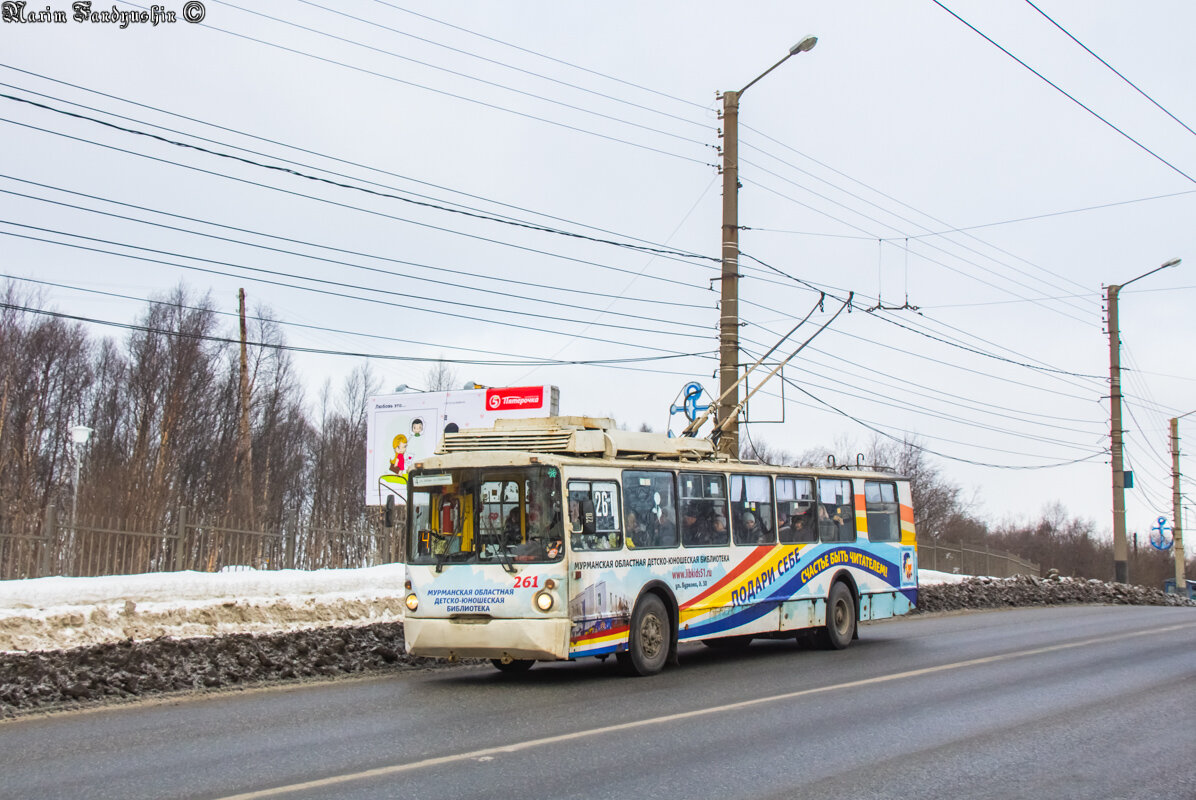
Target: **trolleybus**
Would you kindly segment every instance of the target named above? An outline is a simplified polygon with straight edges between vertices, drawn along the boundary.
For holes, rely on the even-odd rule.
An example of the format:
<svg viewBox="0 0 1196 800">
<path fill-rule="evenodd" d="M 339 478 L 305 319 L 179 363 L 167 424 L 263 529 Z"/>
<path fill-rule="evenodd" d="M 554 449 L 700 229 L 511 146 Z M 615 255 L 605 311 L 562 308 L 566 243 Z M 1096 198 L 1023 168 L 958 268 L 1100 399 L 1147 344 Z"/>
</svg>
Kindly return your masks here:
<svg viewBox="0 0 1196 800">
<path fill-rule="evenodd" d="M 842 649 L 857 637 L 857 622 L 905 614 L 917 599 L 917 553 L 908 480 L 885 471 L 771 467 L 717 456 L 710 441 L 617 430 L 610 420 L 570 417 L 498 421 L 495 427 L 447 434 L 437 454 L 416 464 L 409 474 L 406 543 L 406 648 L 417 656 L 489 658 L 501 671 L 525 670 L 535 662 L 614 656 L 632 674 L 648 675 L 675 661 L 679 643 L 698 641 L 714 646 L 812 634 L 829 648 Z"/>
</svg>

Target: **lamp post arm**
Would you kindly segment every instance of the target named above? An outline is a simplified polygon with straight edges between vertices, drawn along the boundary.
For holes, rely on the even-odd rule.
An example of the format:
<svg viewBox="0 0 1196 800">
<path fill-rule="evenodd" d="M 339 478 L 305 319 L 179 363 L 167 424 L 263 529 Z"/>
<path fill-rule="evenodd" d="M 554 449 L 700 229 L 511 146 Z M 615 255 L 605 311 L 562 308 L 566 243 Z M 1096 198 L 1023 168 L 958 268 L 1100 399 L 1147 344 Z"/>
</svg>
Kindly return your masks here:
<svg viewBox="0 0 1196 800">
<path fill-rule="evenodd" d="M 769 68 L 742 88 L 737 94 L 741 96 L 749 88 L 774 70 L 795 54 L 790 52 Z"/>
<path fill-rule="evenodd" d="M 1135 281 L 1148 276 L 1163 269 L 1169 268 L 1177 265 L 1181 263 L 1181 259 L 1175 258 L 1159 266 L 1120 285 L 1118 289 L 1124 288 L 1127 285 Z"/>
</svg>

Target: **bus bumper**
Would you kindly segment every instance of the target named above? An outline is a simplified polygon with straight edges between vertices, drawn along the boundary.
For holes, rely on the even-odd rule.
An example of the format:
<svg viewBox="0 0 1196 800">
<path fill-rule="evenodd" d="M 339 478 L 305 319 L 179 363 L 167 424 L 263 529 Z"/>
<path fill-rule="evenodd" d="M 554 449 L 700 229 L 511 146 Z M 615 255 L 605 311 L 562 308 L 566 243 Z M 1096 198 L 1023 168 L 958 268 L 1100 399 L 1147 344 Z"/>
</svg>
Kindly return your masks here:
<svg viewBox="0 0 1196 800">
<path fill-rule="evenodd" d="M 449 619 L 419 619 L 408 616 L 403 624 L 407 653 L 418 656 L 453 658 L 501 658 L 543 660 L 563 660 L 568 658 L 571 624 L 568 618 L 510 619 L 479 618 Z"/>
</svg>

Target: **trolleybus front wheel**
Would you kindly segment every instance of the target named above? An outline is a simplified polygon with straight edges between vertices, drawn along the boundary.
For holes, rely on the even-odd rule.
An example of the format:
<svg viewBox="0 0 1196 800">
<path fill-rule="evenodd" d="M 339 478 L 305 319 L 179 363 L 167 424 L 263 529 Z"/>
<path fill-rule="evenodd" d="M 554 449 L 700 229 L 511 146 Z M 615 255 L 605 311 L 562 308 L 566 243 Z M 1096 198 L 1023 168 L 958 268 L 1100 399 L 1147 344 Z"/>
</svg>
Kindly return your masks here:
<svg viewBox="0 0 1196 800">
<path fill-rule="evenodd" d="M 492 663 L 496 669 L 502 672 L 509 673 L 513 673 L 524 672 L 530 669 L 534 664 L 534 660 L 515 659 L 504 662 L 502 659 L 491 659 Z"/>
<path fill-rule="evenodd" d="M 629 640 L 629 649 L 626 656 L 620 652 L 619 662 L 629 674 L 644 676 L 658 673 L 666 663 L 671 643 L 671 629 L 668 615 L 663 602 L 654 594 L 645 594 L 637 604 L 631 620 Z"/>
<path fill-rule="evenodd" d="M 821 643 L 828 649 L 840 650 L 846 648 L 854 637 L 856 622 L 855 604 L 851 590 L 842 582 L 836 582 L 832 586 L 828 597 L 825 628 L 820 632 Z"/>
</svg>

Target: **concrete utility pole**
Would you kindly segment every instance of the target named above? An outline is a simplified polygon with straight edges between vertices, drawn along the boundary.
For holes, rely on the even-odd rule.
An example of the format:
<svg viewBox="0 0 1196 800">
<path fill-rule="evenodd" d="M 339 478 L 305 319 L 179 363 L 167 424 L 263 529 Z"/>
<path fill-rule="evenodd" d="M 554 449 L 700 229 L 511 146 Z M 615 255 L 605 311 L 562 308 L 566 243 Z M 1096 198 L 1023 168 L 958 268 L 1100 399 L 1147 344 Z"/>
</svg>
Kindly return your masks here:
<svg viewBox="0 0 1196 800">
<path fill-rule="evenodd" d="M 243 498 L 238 511 L 245 515 L 241 521 L 252 526 L 255 522 L 253 495 L 252 453 L 250 419 L 250 403 L 251 395 L 249 377 L 247 343 L 246 298 L 242 287 L 238 292 L 240 345 L 239 403 L 240 407 L 237 442 L 234 461 L 237 467 L 234 471 L 234 482 L 241 484 L 233 490 Z"/>
<path fill-rule="evenodd" d="M 721 424 L 738 411 L 739 330 L 738 296 L 739 261 L 738 220 L 738 115 L 739 99 L 746 90 L 793 55 L 811 50 L 817 42 L 817 37 L 807 36 L 792 47 L 787 55 L 740 90 L 723 92 L 723 202 L 721 231 L 722 261 L 720 303 L 720 358 L 719 377 L 720 381 L 718 419 Z M 739 454 L 738 419 L 734 419 L 724 427 L 718 443 L 719 452 L 737 459 Z"/>
<path fill-rule="evenodd" d="M 738 329 L 739 325 L 738 306 L 738 166 L 737 143 L 738 113 L 738 92 L 728 91 L 723 93 L 723 196 L 721 238 L 722 244 L 722 261 L 720 307 L 720 365 L 719 372 L 721 401 L 717 412 L 719 421 L 734 413 L 738 404 L 738 373 L 739 351 Z M 718 451 L 738 458 L 738 423 L 737 419 L 724 430 L 718 442 Z"/>
<path fill-rule="evenodd" d="M 1185 564 L 1186 556 L 1183 542 L 1182 523 L 1182 496 L 1180 480 L 1180 460 L 1178 426 L 1179 420 L 1196 412 L 1195 410 L 1170 420 L 1170 427 L 1172 462 L 1173 506 L 1173 525 L 1176 591 L 1182 596 L 1186 596 L 1186 587 Z"/>
<path fill-rule="evenodd" d="M 1110 412 L 1114 554 L 1114 581 L 1125 583 L 1128 579 L 1128 546 L 1126 537 L 1124 483 L 1120 370 L 1120 348 L 1118 310 L 1118 285 L 1110 285 L 1107 289 L 1109 341 L 1110 351 Z"/>
<path fill-rule="evenodd" d="M 1128 582 L 1128 549 L 1125 518 L 1125 476 L 1123 460 L 1123 431 L 1122 424 L 1118 300 L 1120 290 L 1131 283 L 1160 270 L 1178 265 L 1182 260 L 1178 258 L 1169 261 L 1120 285 L 1107 286 L 1108 318 L 1110 357 L 1110 415 L 1114 549 L 1114 581 L 1123 583 Z"/>
</svg>

